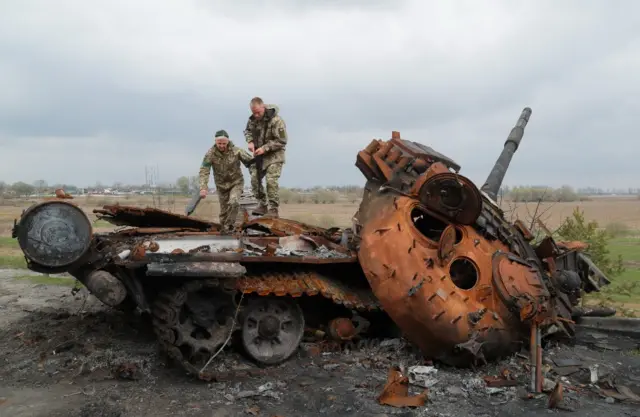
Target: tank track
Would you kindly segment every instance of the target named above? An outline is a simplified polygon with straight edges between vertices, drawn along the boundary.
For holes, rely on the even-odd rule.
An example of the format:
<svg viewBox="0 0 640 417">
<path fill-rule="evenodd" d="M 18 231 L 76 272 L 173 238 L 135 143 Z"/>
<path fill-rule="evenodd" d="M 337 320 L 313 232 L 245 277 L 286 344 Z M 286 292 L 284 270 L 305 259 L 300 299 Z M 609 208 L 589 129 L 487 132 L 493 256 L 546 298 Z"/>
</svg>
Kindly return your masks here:
<svg viewBox="0 0 640 417">
<path fill-rule="evenodd" d="M 262 296 L 268 295 L 298 297 L 304 295 L 313 296 L 320 295 L 330 300 L 336 304 L 342 305 L 347 308 L 362 311 L 374 311 L 381 310 L 381 306 L 371 291 L 367 289 L 353 288 L 340 280 L 326 276 L 314 271 L 297 271 L 284 273 L 264 272 L 243 277 L 235 281 L 235 290 L 242 291 L 246 294 L 253 293 Z"/>
<path fill-rule="evenodd" d="M 336 279 L 328 277 L 313 271 L 297 271 L 295 272 L 267 272 L 249 275 L 238 279 L 215 279 L 187 281 L 180 286 L 168 289 L 159 294 L 153 305 L 152 312 L 153 328 L 162 349 L 189 374 L 206 381 L 225 380 L 238 377 L 263 375 L 269 372 L 269 369 L 246 370 L 246 369 L 222 373 L 203 373 L 186 358 L 180 348 L 184 345 L 193 350 L 198 348 L 180 336 L 179 323 L 179 314 L 187 300 L 188 294 L 205 288 L 216 289 L 228 294 L 231 299 L 240 293 L 262 296 L 287 296 L 295 298 L 303 295 L 314 296 L 322 296 L 337 304 L 359 311 L 381 311 L 380 305 L 371 292 L 364 289 L 355 289 Z M 237 322 L 231 332 L 238 328 Z M 224 339 L 228 336 L 229 328 L 226 332 Z"/>
</svg>

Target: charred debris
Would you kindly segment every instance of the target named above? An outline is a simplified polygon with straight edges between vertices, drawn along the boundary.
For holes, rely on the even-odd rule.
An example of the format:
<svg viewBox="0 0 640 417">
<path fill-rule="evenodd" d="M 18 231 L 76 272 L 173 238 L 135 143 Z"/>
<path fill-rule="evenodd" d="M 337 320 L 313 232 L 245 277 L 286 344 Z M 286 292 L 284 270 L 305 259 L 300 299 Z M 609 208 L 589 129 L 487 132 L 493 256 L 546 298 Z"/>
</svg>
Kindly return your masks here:
<svg viewBox="0 0 640 417">
<path fill-rule="evenodd" d="M 374 140 L 357 155 L 356 164 L 366 179 L 365 191 L 351 228 L 321 228 L 286 219 L 247 216 L 232 235 L 223 235 L 217 223 L 156 209 L 110 205 L 94 211 L 98 218 L 123 227 L 111 233 L 94 233 L 89 217 L 66 196 L 33 205 L 24 212 L 13 230 L 31 270 L 46 273 L 69 273 L 83 283 L 90 292 L 108 306 L 128 310 L 137 309 L 150 315 L 160 345 L 187 370 L 203 379 L 211 379 L 205 368 L 235 334 L 249 358 L 262 365 L 275 365 L 288 359 L 298 348 L 306 332 L 319 329 L 326 338 L 341 343 L 400 330 L 404 337 L 418 347 L 425 357 L 459 367 L 480 365 L 528 347 L 531 353 L 532 389 L 540 393 L 542 381 L 540 376 L 542 344 L 551 337 L 573 338 L 581 292 L 594 292 L 610 282 L 575 242 L 556 242 L 550 235 L 534 245 L 534 236 L 522 221 L 508 222 L 495 200 L 508 166 L 521 141 L 532 110 L 526 107 L 506 140 L 503 150 L 480 190 L 459 172 L 461 167 L 451 159 L 422 144 L 403 139 L 394 131 L 390 140 Z"/>
</svg>

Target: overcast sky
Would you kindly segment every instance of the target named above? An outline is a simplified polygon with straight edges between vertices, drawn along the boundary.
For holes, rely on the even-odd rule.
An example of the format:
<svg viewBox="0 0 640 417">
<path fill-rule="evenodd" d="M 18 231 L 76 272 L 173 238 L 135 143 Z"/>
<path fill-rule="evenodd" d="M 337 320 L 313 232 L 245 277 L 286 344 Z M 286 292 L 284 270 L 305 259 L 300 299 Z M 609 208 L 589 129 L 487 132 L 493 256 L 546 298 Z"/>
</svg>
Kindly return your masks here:
<svg viewBox="0 0 640 417">
<path fill-rule="evenodd" d="M 512 162 L 504 183 L 616 187 L 640 187 L 640 148 L 636 124 L 640 113 L 640 1 L 390 0 L 233 0 L 154 0 L 66 1 L 2 0 L 0 8 L 0 180 L 79 184 L 144 183 L 145 165 L 158 165 L 160 181 L 173 181 L 180 175 L 195 175 L 217 129 L 226 129 L 237 144 L 246 147 L 242 133 L 249 113 L 248 100 L 257 95 L 279 105 L 290 136 L 281 184 L 287 186 L 362 184 L 364 178 L 354 165 L 357 152 L 375 138 L 388 139 L 392 130 L 399 130 L 404 138 L 426 144 L 451 157 L 463 167 L 461 172 L 481 185 L 524 106 L 533 110 L 521 147 Z"/>
</svg>

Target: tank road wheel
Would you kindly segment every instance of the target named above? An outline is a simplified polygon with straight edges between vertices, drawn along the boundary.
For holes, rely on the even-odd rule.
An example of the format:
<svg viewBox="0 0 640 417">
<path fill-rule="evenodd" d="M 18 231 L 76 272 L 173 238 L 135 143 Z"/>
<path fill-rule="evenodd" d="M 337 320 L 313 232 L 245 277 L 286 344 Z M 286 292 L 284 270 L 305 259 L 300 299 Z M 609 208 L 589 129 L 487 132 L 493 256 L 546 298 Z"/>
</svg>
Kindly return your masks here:
<svg viewBox="0 0 640 417">
<path fill-rule="evenodd" d="M 296 302 L 290 298 L 268 297 L 252 298 L 243 309 L 242 330 L 242 344 L 247 354 L 258 363 L 266 365 L 274 365 L 285 361 L 296 351 L 303 337 L 305 322 L 302 310 Z"/>
<path fill-rule="evenodd" d="M 197 374 L 210 358 L 224 343 L 234 329 L 234 316 L 237 306 L 235 299 L 235 291 L 229 292 L 220 288 L 217 281 L 194 281 L 186 284 L 179 288 L 168 291 L 159 295 L 153 310 L 153 317 L 154 329 L 159 339 L 170 356 L 181 363 L 189 373 Z"/>
</svg>

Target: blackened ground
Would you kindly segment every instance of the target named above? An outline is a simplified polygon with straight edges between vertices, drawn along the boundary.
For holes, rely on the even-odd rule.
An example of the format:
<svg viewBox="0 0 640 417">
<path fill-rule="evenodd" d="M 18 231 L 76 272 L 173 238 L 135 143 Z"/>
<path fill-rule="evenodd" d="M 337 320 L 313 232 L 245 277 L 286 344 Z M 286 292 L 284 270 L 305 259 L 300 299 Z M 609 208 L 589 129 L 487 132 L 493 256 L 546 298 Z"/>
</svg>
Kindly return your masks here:
<svg viewBox="0 0 640 417">
<path fill-rule="evenodd" d="M 554 369 L 562 373 L 576 371 L 565 377 L 568 385 L 579 388 L 579 392 L 566 391 L 564 404 L 576 411 L 547 410 L 547 394 L 531 399 L 524 399 L 528 378 L 522 364 L 527 361 L 517 356 L 475 371 L 439 367 L 433 377 L 438 381 L 429 390 L 429 401 L 424 408 L 402 409 L 379 405 L 376 399 L 384 385 L 389 367 L 393 365 L 410 366 L 422 364 L 415 353 L 399 339 L 373 343 L 357 351 L 313 355 L 314 347 L 307 344 L 297 356 L 264 376 L 206 384 L 189 378 L 158 352 L 150 326 L 145 319 L 126 316 L 107 308 L 82 291 L 73 297 L 68 287 L 32 284 L 27 280 L 14 280 L 9 272 L 0 273 L 0 416 L 80 416 L 85 417 L 108 416 L 229 416 L 248 415 L 293 417 L 304 416 L 524 416 L 568 415 L 591 417 L 640 416 L 640 405 L 599 395 L 597 386 L 590 384 L 589 365 L 598 364 L 599 385 L 623 386 L 640 394 L 640 360 L 637 341 L 594 333 L 581 333 L 576 346 L 548 348 L 545 359 L 551 366 L 549 377 L 555 380 Z M 488 389 L 481 377 L 487 375 L 497 375 L 504 369 L 509 369 L 520 382 L 518 388 Z M 229 352 L 215 360 L 214 368 L 220 370 L 253 367 L 237 354 Z M 565 367 L 558 369 L 555 360 Z"/>
</svg>

